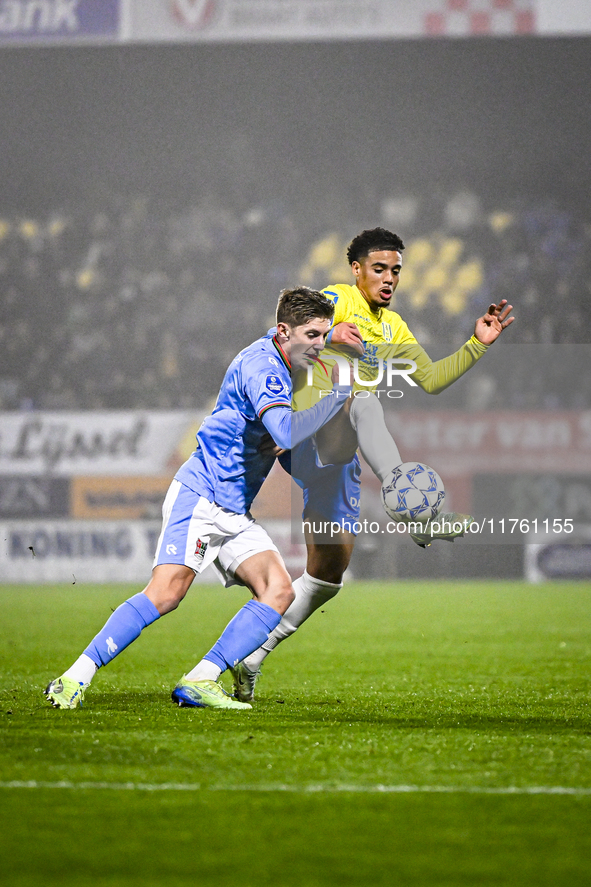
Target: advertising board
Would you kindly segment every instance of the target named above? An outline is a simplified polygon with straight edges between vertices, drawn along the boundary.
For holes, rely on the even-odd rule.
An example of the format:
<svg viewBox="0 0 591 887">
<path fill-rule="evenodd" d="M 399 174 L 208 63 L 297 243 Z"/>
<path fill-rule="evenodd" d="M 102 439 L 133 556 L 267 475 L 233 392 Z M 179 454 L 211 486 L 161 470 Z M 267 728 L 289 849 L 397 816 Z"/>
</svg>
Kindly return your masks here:
<svg viewBox="0 0 591 887">
<path fill-rule="evenodd" d="M 396 39 L 449 36 L 454 37 L 492 35 L 507 36 L 536 33 L 536 0 L 511 0 L 501 3 L 490 0 L 468 0 L 462 3 L 452 3 L 447 0 L 419 0 L 411 5 L 400 0 L 131 0 L 127 17 L 129 39 L 143 41 L 240 41 L 281 40 Z"/>
<path fill-rule="evenodd" d="M 41 411 L 37 412 L 7 412 L 0 414 L 0 475 L 86 476 L 101 475 L 124 475 L 128 476 L 172 473 L 191 452 L 179 452 L 188 428 L 195 423 L 195 413 L 187 411 L 71 411 Z"/>
<path fill-rule="evenodd" d="M 80 41 L 85 42 L 116 40 L 120 37 L 121 0 L 34 0 L 0 0 L 0 44 L 19 42 L 36 43 Z"/>
<path fill-rule="evenodd" d="M 146 584 L 150 576 L 154 554 L 161 526 L 161 521 L 80 521 L 64 519 L 54 520 L 38 520 L 0 521 L 0 583 L 63 583 L 68 584 L 126 582 Z M 302 573 L 305 562 L 305 547 L 292 544 L 290 537 L 290 521 L 266 521 L 264 525 L 283 554 L 288 568 L 294 577 Z M 195 578 L 197 582 L 219 582 L 212 570 L 209 568 Z"/>
</svg>

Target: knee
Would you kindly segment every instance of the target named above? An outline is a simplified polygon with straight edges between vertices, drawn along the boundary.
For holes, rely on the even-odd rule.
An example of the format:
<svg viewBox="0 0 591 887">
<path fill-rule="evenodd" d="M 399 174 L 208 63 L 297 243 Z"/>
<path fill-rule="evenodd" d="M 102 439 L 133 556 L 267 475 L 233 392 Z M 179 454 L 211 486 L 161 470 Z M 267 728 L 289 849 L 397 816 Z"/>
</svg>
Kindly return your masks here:
<svg viewBox="0 0 591 887">
<path fill-rule="evenodd" d="M 294 593 L 290 577 L 280 556 L 277 552 L 272 550 L 256 554 L 244 561 L 236 571 L 236 576 L 244 585 L 250 589 L 255 599 L 271 607 L 282 615 L 294 600 Z"/>
<path fill-rule="evenodd" d="M 290 577 L 287 575 L 280 580 L 269 583 L 263 591 L 255 595 L 259 601 L 273 608 L 279 613 L 283 615 L 289 607 L 295 598 L 295 593 L 292 586 Z"/>
<path fill-rule="evenodd" d="M 324 550 L 320 555 L 318 552 L 310 552 L 306 569 L 309 575 L 322 581 L 334 584 L 342 583 L 343 575 L 349 564 L 351 556 L 351 552 L 345 547 L 340 546 L 326 546 Z"/>
<path fill-rule="evenodd" d="M 195 575 L 186 567 L 180 567 L 176 570 L 170 565 L 163 565 L 163 567 L 156 567 L 153 572 L 152 578 L 143 591 L 156 607 L 162 616 L 177 608 L 185 596 Z"/>
<path fill-rule="evenodd" d="M 324 564 L 315 572 L 308 570 L 309 574 L 315 578 L 328 583 L 339 585 L 342 583 L 344 573 L 349 563 L 336 563 L 334 564 Z"/>
<path fill-rule="evenodd" d="M 295 598 L 295 593 L 289 577 L 287 577 L 281 585 L 277 587 L 275 594 L 276 604 L 275 609 L 282 614 L 285 613 Z"/>
<path fill-rule="evenodd" d="M 180 584 L 167 587 L 159 592 L 159 603 L 156 605 L 158 609 L 162 608 L 161 612 L 170 612 L 176 609 L 185 596 L 186 595 L 186 591 Z"/>
</svg>

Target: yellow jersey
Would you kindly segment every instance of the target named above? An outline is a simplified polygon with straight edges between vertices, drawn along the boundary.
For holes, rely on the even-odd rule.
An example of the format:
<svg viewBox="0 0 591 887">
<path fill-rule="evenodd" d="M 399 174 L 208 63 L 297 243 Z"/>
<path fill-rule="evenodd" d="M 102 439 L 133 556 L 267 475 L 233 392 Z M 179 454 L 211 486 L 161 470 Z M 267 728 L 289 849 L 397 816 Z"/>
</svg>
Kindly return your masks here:
<svg viewBox="0 0 591 887">
<path fill-rule="evenodd" d="M 417 369 L 409 375 L 427 393 L 436 394 L 448 387 L 476 363 L 489 348 L 473 336 L 454 353 L 434 363 L 397 312 L 384 308 L 373 311 L 357 286 L 337 284 L 326 288 L 321 292 L 336 305 L 333 326 L 343 322 L 355 323 L 362 337 L 364 345 L 364 355 L 357 358 L 356 370 L 358 378 L 364 382 L 376 380 L 374 386 L 355 382 L 354 389 L 375 390 L 379 384 L 378 377 L 380 362 L 392 357 L 398 361 L 411 360 L 415 362 Z M 293 380 L 293 409 L 300 410 L 313 406 L 325 391 L 332 389 L 331 372 L 335 354 L 343 354 L 341 347 L 331 348 L 329 343 L 314 368 L 312 385 L 305 371 L 298 372 Z"/>
</svg>

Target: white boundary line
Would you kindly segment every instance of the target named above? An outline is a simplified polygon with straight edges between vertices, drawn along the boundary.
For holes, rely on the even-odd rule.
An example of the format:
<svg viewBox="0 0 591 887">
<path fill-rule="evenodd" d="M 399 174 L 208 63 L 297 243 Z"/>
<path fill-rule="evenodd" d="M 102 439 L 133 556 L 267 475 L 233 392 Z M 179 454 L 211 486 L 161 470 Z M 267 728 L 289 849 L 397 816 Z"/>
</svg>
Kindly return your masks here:
<svg viewBox="0 0 591 887">
<path fill-rule="evenodd" d="M 505 787 L 437 785 L 349 785 L 345 784 L 327 785 L 320 784 L 298 785 L 283 784 L 219 786 L 213 785 L 203 786 L 197 783 L 174 783 L 98 782 L 84 781 L 80 782 L 60 781 L 16 781 L 0 781 L 0 789 L 54 789 L 158 792 L 163 791 L 179 792 L 214 791 L 284 793 L 311 794 L 356 793 L 395 794 L 409 794 L 416 793 L 439 794 L 516 795 L 540 795 L 591 796 L 591 787 L 543 786 L 509 786 Z"/>
</svg>

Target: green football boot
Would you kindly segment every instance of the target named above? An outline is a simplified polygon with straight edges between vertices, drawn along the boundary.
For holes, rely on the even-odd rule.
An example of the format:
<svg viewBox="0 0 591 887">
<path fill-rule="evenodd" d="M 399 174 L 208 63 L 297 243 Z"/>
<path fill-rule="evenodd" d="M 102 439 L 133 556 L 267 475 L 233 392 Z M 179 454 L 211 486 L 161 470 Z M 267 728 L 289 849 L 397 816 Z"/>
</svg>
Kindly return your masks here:
<svg viewBox="0 0 591 887">
<path fill-rule="evenodd" d="M 85 691 L 89 685 L 78 682 L 72 679 L 61 676 L 49 683 L 44 693 L 50 703 L 54 708 L 65 709 L 75 709 L 78 705 L 82 706 Z"/>
<path fill-rule="evenodd" d="M 218 682 L 212 680 L 192 681 L 183 676 L 172 692 L 172 699 L 181 707 L 196 707 L 222 709 L 252 709 L 251 705 L 247 703 L 238 701 L 225 692 Z"/>
<path fill-rule="evenodd" d="M 453 542 L 455 538 L 462 537 L 468 528 L 473 522 L 474 518 L 469 515 L 452 512 L 450 513 L 441 513 L 434 519 L 425 523 L 420 532 L 410 533 L 411 537 L 416 544 L 423 548 L 429 547 L 433 541 L 440 540 Z"/>
</svg>

